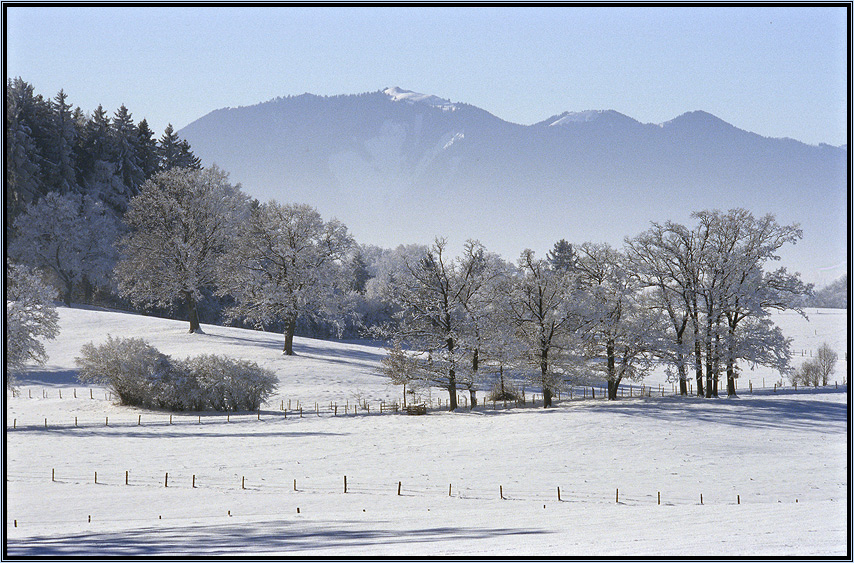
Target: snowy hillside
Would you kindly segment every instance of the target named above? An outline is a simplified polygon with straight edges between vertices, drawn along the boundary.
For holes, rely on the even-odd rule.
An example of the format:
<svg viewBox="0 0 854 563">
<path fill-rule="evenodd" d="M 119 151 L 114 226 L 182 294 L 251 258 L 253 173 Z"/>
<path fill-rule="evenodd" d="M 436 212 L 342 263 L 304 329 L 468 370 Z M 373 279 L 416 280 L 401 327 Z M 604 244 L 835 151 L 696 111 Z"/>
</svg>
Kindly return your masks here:
<svg viewBox="0 0 854 563">
<path fill-rule="evenodd" d="M 24 376 L 17 393 L 5 395 L 8 555 L 68 556 L 213 555 L 345 556 L 366 555 L 748 556 L 845 555 L 850 534 L 847 524 L 850 467 L 847 456 L 848 395 L 841 378 L 846 374 L 847 312 L 811 309 L 809 321 L 782 314 L 775 319 L 805 355 L 825 341 L 840 353 L 836 385 L 817 390 L 757 388 L 762 372 L 748 374 L 756 388 L 747 393 L 744 374 L 738 399 L 705 400 L 660 394 L 610 401 L 563 397 L 554 409 L 492 407 L 449 413 L 436 409 L 424 417 L 378 411 L 381 399 L 396 400 L 401 393 L 374 373 L 383 350 L 369 344 L 295 339 L 295 357 L 281 355 L 282 335 L 204 325 L 205 334 L 188 335 L 186 323 L 93 309 L 60 308 L 61 336 L 47 345 L 49 364 Z M 78 384 L 73 360 L 85 342 L 103 342 L 107 334 L 142 337 L 165 353 L 180 357 L 212 352 L 254 360 L 278 374 L 280 389 L 257 414 L 169 413 L 122 407 L 107 398 L 105 390 Z"/>
</svg>

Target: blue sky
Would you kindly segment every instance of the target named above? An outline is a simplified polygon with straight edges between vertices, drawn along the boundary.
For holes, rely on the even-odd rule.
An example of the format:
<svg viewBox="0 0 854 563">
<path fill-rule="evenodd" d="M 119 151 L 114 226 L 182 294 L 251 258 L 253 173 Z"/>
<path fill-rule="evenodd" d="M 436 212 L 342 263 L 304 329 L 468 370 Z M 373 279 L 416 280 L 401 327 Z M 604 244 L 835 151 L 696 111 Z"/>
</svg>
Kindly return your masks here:
<svg viewBox="0 0 854 563">
<path fill-rule="evenodd" d="M 530 124 L 567 110 L 614 109 L 644 122 L 659 123 L 691 110 L 703 109 L 743 129 L 764 135 L 840 145 L 847 142 L 846 8 L 743 7 L 441 8 L 343 8 L 7 7 L 6 49 L 7 77 L 20 76 L 47 97 L 64 88 L 73 104 L 90 113 L 100 102 L 110 113 L 125 103 L 137 121 L 145 117 L 158 135 L 170 121 L 177 130 L 216 108 L 256 104 L 275 97 L 305 93 L 332 95 L 366 92 L 394 86 L 473 104 L 511 122 Z"/>
</svg>

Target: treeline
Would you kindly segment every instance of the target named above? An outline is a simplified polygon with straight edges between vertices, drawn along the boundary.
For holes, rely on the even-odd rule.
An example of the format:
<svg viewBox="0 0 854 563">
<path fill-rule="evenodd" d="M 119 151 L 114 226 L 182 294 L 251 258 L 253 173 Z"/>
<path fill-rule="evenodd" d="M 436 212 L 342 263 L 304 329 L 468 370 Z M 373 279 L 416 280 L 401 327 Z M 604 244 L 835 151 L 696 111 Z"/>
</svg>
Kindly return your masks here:
<svg viewBox="0 0 854 563">
<path fill-rule="evenodd" d="M 341 221 L 323 219 L 312 206 L 252 200 L 215 165 L 206 169 L 170 128 L 157 143 L 143 121 L 136 126 L 124 106 L 110 119 L 101 108 L 88 117 L 69 107 L 62 92 L 53 100 L 42 100 L 22 79 L 7 82 L 7 148 L 16 158 L 7 164 L 8 255 L 11 261 L 38 271 L 60 290 L 65 302 L 121 299 L 141 311 L 169 312 L 188 319 L 191 332 L 200 332 L 202 320 L 284 332 L 283 353 L 292 355 L 294 334 L 370 336 L 389 342 L 389 354 L 381 369 L 394 381 L 414 388 L 439 386 L 448 390 L 451 410 L 456 407 L 457 390 L 469 390 L 472 406 L 485 382 L 509 374 L 525 377 L 543 391 L 544 407 L 564 385 L 606 380 L 609 398 L 616 398 L 621 381 L 641 379 L 656 365 L 666 364 L 684 395 L 690 377 L 701 396 L 716 397 L 723 378 L 729 395 L 735 393 L 735 380 L 744 365 L 762 364 L 786 373 L 789 369 L 789 342 L 768 317 L 773 309 L 797 309 L 812 289 L 784 269 L 766 270 L 780 248 L 802 237 L 797 225 L 779 225 L 773 216 L 757 217 L 742 209 L 696 212 L 693 225 L 656 223 L 617 249 L 606 244 L 558 242 L 544 259 L 526 249 L 514 263 L 506 261 L 476 241 L 468 241 L 461 256 L 449 256 L 445 239 L 391 250 L 357 244 Z"/>
</svg>

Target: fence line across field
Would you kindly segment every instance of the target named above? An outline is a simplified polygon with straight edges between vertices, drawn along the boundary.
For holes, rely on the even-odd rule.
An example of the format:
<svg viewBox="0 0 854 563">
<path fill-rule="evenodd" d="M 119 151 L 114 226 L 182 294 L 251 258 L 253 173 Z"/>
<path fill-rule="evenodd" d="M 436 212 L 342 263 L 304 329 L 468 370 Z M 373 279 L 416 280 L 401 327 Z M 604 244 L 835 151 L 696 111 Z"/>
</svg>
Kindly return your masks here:
<svg viewBox="0 0 854 563">
<path fill-rule="evenodd" d="M 84 475 L 61 467 L 48 469 L 38 473 L 13 471 L 6 475 L 9 483 L 35 484 L 48 482 L 56 484 L 58 494 L 64 485 L 87 485 L 122 488 L 215 490 L 220 492 L 239 491 L 247 493 L 278 494 L 296 498 L 300 495 L 326 495 L 330 494 L 432 498 L 450 497 L 463 500 L 479 501 L 494 500 L 593 504 L 648 505 L 710 505 L 757 504 L 787 502 L 797 503 L 804 496 L 796 493 L 733 491 L 727 493 L 702 491 L 690 493 L 672 491 L 665 486 L 643 490 L 638 487 L 615 487 L 609 490 L 576 484 L 553 484 L 534 487 L 529 483 L 515 482 L 511 479 L 495 483 L 492 487 L 483 484 L 473 485 L 459 482 L 437 483 L 389 479 L 381 482 L 364 480 L 358 477 L 326 475 L 320 479 L 304 478 L 271 480 L 256 473 L 242 474 L 233 472 L 226 476 L 192 472 L 188 470 L 158 473 L 150 470 L 141 472 L 134 469 L 108 472 L 93 470 Z"/>
<path fill-rule="evenodd" d="M 7 430 L 32 430 L 143 426 L 151 427 L 196 424 L 232 423 L 278 419 L 297 419 L 309 416 L 356 417 L 383 414 L 399 414 L 408 412 L 401 403 L 380 401 L 372 406 L 367 400 L 339 403 L 331 400 L 328 404 L 319 402 L 303 403 L 297 400 L 295 404 L 289 399 L 277 399 L 266 404 L 267 408 L 249 412 L 212 411 L 167 413 L 148 411 L 144 415 L 139 413 L 113 415 L 113 421 L 105 414 L 102 420 L 89 417 L 84 421 L 78 416 L 64 420 L 57 420 L 44 417 L 38 420 L 23 420 L 13 417 L 10 425 L 7 417 Z M 555 393 L 554 404 L 579 401 L 607 399 L 607 389 L 603 386 L 577 386 Z M 677 385 L 673 384 L 668 393 L 663 384 L 656 387 L 621 385 L 619 398 L 642 398 L 679 397 Z M 542 395 L 533 394 L 531 399 L 480 402 L 475 408 L 479 410 L 494 410 L 542 406 Z M 809 392 L 818 389 L 840 389 L 837 381 L 824 387 L 800 386 L 796 385 L 786 386 L 776 383 L 771 386 L 760 387 L 751 385 L 741 392 L 750 394 L 781 390 Z M 447 409 L 449 401 L 438 398 L 425 401 L 424 407 L 434 411 Z M 459 395 L 458 408 L 469 409 L 465 395 Z M 687 397 L 693 396 L 691 385 Z M 44 397 L 48 396 L 47 390 L 43 390 Z M 725 389 L 721 396 L 726 397 Z M 285 400 L 289 406 L 285 409 Z"/>
</svg>

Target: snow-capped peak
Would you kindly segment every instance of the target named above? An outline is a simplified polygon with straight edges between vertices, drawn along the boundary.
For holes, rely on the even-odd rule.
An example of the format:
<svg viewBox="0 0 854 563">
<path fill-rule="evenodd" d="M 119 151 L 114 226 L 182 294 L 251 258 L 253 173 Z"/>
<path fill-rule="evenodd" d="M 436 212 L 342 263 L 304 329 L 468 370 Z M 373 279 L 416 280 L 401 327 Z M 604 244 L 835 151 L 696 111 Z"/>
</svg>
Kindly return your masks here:
<svg viewBox="0 0 854 563">
<path fill-rule="evenodd" d="M 586 110 L 588 111 L 574 112 L 567 112 L 563 114 L 557 119 L 550 124 L 550 126 L 561 125 L 561 124 L 570 123 L 589 122 L 601 117 L 605 110 Z"/>
<path fill-rule="evenodd" d="M 456 106 L 448 100 L 433 95 L 423 94 L 406 90 L 396 87 L 386 88 L 383 92 L 393 101 L 400 101 L 410 103 L 423 103 L 434 107 L 438 107 L 443 109 L 450 110 L 456 109 Z"/>
</svg>

